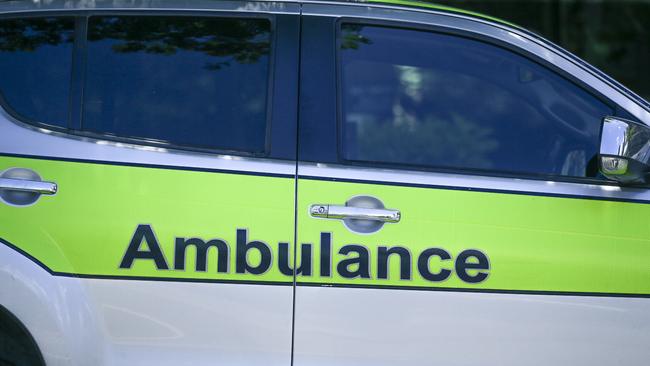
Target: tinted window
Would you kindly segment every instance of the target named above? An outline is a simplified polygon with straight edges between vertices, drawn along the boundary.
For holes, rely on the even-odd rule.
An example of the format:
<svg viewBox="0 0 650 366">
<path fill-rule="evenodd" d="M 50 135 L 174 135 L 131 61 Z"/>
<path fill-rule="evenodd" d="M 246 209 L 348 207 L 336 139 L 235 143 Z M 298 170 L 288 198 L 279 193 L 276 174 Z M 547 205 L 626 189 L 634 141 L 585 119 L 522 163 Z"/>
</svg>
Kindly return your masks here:
<svg viewBox="0 0 650 366">
<path fill-rule="evenodd" d="M 492 171 L 582 177 L 596 175 L 589 165 L 597 153 L 601 120 L 604 116 L 614 113 L 608 106 L 572 83 L 529 59 L 493 45 L 460 37 L 428 32 L 371 26 L 347 25 L 342 30 L 341 47 L 343 157 L 348 160 L 443 168 L 488 170 Z"/>
<path fill-rule="evenodd" d="M 83 118 L 83 130 L 156 140 L 193 147 L 261 152 L 265 148 L 270 42 L 270 21 L 261 19 L 150 16 L 142 17 L 90 17 Z"/>
<path fill-rule="evenodd" d="M 5 106 L 22 117 L 32 121 L 60 126 L 67 126 L 69 106 L 72 55 L 74 40 L 74 18 L 27 18 L 25 19 L 9 19 L 0 21 L 0 90 Z"/>
</svg>

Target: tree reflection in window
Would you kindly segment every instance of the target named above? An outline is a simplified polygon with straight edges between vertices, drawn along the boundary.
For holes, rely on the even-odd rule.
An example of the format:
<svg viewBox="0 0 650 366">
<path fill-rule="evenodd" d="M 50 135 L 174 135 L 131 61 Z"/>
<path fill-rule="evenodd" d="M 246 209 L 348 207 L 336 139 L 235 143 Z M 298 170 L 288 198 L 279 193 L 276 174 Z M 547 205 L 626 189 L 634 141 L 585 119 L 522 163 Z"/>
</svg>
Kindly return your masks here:
<svg viewBox="0 0 650 366">
<path fill-rule="evenodd" d="M 4 19 L 0 21 L 0 92 L 5 105 L 12 112 L 27 120 L 63 127 L 67 127 L 69 98 L 75 23 L 72 17 L 55 18 L 40 18 Z"/>
<path fill-rule="evenodd" d="M 132 138 L 140 138 L 183 146 L 262 153 L 266 147 L 267 101 L 271 44 L 271 23 L 268 19 L 248 18 L 178 16 L 94 16 L 89 18 L 86 75 L 84 95 L 83 128 L 90 131 Z"/>
<path fill-rule="evenodd" d="M 207 18 L 152 16 L 148 17 L 92 17 L 88 37 L 89 41 L 113 40 L 112 48 L 115 52 L 124 53 L 133 53 L 140 52 L 164 55 L 173 55 L 180 51 L 200 52 L 220 60 L 209 63 L 206 67 L 212 69 L 219 69 L 232 63 L 250 64 L 258 61 L 260 57 L 268 55 L 270 48 L 270 28 L 268 20 L 258 19 L 231 19 L 223 18 L 216 21 L 211 21 Z"/>
<path fill-rule="evenodd" d="M 341 55 L 343 139 L 342 154 L 348 160 L 421 167 L 498 171 L 502 172 L 585 177 L 596 175 L 588 167 L 596 152 L 601 118 L 612 112 L 608 106 L 575 85 L 535 63 L 511 52 L 481 42 L 437 33 L 371 26 L 344 25 L 341 37 Z"/>
</svg>

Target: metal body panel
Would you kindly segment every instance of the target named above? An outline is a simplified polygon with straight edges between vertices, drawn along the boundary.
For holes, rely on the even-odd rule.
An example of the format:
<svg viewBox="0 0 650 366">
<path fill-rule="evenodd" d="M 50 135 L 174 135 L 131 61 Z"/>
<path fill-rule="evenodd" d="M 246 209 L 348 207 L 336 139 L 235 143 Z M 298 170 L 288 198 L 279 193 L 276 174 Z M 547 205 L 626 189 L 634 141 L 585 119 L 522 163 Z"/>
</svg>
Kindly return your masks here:
<svg viewBox="0 0 650 366">
<path fill-rule="evenodd" d="M 650 299 L 592 298 L 588 297 L 463 293 L 335 288 L 311 288 L 299 286 L 296 293 L 295 365 L 464 365 L 643 365 L 650 356 L 650 350 L 647 346 L 650 332 Z"/>
<path fill-rule="evenodd" d="M 288 365 L 290 361 L 292 301 L 291 278 L 269 272 L 266 277 L 286 281 L 282 286 L 222 284 L 211 258 L 208 272 L 195 272 L 195 260 L 188 259 L 186 270 L 162 271 L 144 261 L 136 261 L 132 269 L 119 269 L 120 263 L 136 224 L 151 223 L 172 269 L 174 236 L 226 239 L 231 247 L 231 261 L 235 258 L 235 229 L 249 228 L 251 241 L 261 236 L 273 245 L 293 237 L 294 164 L 257 159 L 204 156 L 132 149 L 113 144 L 105 145 L 45 134 L 21 127 L 3 118 L 1 125 L 0 144 L 9 152 L 29 152 L 52 156 L 44 158 L 23 158 L 0 156 L 2 169 L 18 166 L 29 167 L 59 184 L 59 192 L 28 207 L 0 206 L 0 237 L 19 247 L 13 250 L 2 244 L 2 267 L 9 271 L 0 282 L 1 303 L 27 325 L 49 365 L 82 365 L 211 364 L 263 364 Z M 194 281 L 199 283 L 157 281 L 119 280 L 112 277 L 149 276 L 173 276 L 170 281 Z M 269 231 L 263 235 L 256 224 L 266 212 L 272 212 L 275 223 L 265 226 Z M 34 143 L 32 149 L 22 150 L 11 141 Z M 104 278 L 96 280 L 73 278 L 83 273 Z M 253 202 L 246 203 L 247 197 L 259 204 L 257 213 L 248 212 Z M 9 268 L 26 261 L 20 274 Z M 253 186 L 257 187 L 258 198 L 245 193 Z M 27 138 L 14 141 L 12 131 Z M 73 160 L 79 158 L 104 160 L 87 162 Z M 34 257 L 37 263 L 28 261 L 25 255 Z M 264 192 L 274 199 L 263 200 Z M 188 250 L 188 258 L 194 257 L 194 251 Z M 243 282 L 256 281 L 254 275 Z M 233 263 L 229 274 L 235 276 Z"/>
<path fill-rule="evenodd" d="M 295 125 L 297 70 L 298 4 L 279 2 L 183 1 L 12 1 L 0 3 L 0 14 L 11 16 L 112 11 L 166 11 L 181 12 L 277 14 L 278 23 L 274 67 L 272 108 L 270 138 L 283 145 L 278 159 L 223 153 L 195 152 L 121 141 L 106 137 L 75 135 L 21 123 L 6 111 L 0 111 L 0 171 L 25 165 L 59 186 L 57 195 L 44 197 L 26 208 L 0 204 L 0 302 L 25 325 L 42 351 L 47 365 L 249 365 L 253 364 L 290 365 L 291 355 L 293 279 L 274 270 L 264 274 L 275 283 L 258 285 L 256 274 L 235 272 L 235 248 L 240 229 L 249 229 L 249 240 L 266 240 L 275 247 L 278 241 L 291 240 L 294 234 Z M 151 224 L 170 270 L 138 258 L 129 266 L 120 265 L 134 229 L 141 224 Z M 200 269 L 198 249 L 189 247 L 184 265 L 174 263 L 176 237 L 225 240 L 231 249 L 225 275 L 217 271 L 216 250 L 210 250 L 205 271 Z M 261 221 L 267 221 L 267 234 L 255 233 Z M 147 244 L 139 242 L 135 252 L 145 250 Z M 253 190 L 260 195 L 256 198 L 248 192 Z"/>
<path fill-rule="evenodd" d="M 38 345 L 48 366 L 61 366 L 101 364 L 106 356 L 102 345 L 103 339 L 97 319 L 98 309 L 89 306 L 89 294 L 79 279 L 55 277 L 4 243 L 0 243 L 0 302 L 25 325 Z"/>
<path fill-rule="evenodd" d="M 204 365 L 289 365 L 291 334 L 282 330 L 291 324 L 292 287 L 245 285 L 177 283 L 141 281 L 81 279 L 53 276 L 22 255 L 0 243 L 0 302 L 22 321 L 38 343 L 48 366 L 97 365 L 176 365 L 181 364 Z"/>
<path fill-rule="evenodd" d="M 289 365 L 290 359 L 291 332 L 286 332 L 286 327 L 291 324 L 292 287 L 252 285 L 175 283 L 134 281 L 82 280 L 89 295 L 89 302 L 98 312 L 96 316 L 100 325 L 102 345 L 105 349 L 105 365 L 177 365 L 181 364 L 204 365 Z"/>
<path fill-rule="evenodd" d="M 587 190 L 579 184 L 513 180 L 424 173 L 317 167 L 299 164 L 301 174 L 298 184 L 298 243 L 316 243 L 321 233 L 329 233 L 333 263 L 331 277 L 298 276 L 295 298 L 294 366 L 335 365 L 449 364 L 454 365 L 583 365 L 642 364 L 650 354 L 647 345 L 650 340 L 650 289 L 647 285 L 650 235 L 644 222 L 650 210 L 645 191 L 633 196 L 593 191 L 610 186 L 594 186 Z M 402 219 L 370 235 L 359 235 L 348 230 L 341 222 L 310 218 L 309 206 L 315 202 L 342 202 L 355 195 L 370 195 L 401 211 Z M 447 262 L 436 258 L 430 264 L 434 274 L 442 269 L 454 271 L 454 262 L 461 250 L 469 248 L 483 252 L 491 260 L 484 282 L 473 284 L 460 282 L 454 273 L 445 280 L 426 283 L 419 276 L 419 254 L 432 247 L 446 249 L 452 256 Z M 369 255 L 369 277 L 344 278 L 337 270 L 336 264 L 355 255 L 342 255 L 343 245 L 367 248 Z M 409 279 L 400 278 L 400 263 L 396 257 L 389 266 L 390 278 L 380 278 L 378 247 L 406 248 L 411 255 Z M 624 294 L 634 286 L 641 294 Z M 322 249 L 316 249 L 315 258 L 322 256 Z"/>
<path fill-rule="evenodd" d="M 338 106 L 333 91 L 337 89 L 334 66 L 312 78 L 318 59 L 303 56 L 303 69 L 310 73 L 301 79 L 301 147 L 298 166 L 297 243 L 316 243 L 326 236 L 334 266 L 330 278 L 298 276 L 295 298 L 294 362 L 295 366 L 336 365 L 550 365 L 582 365 L 643 364 L 650 354 L 649 288 L 636 287 L 635 294 L 623 294 L 623 287 L 648 283 L 649 236 L 642 218 L 647 217 L 650 194 L 646 188 L 625 188 L 604 182 L 584 180 L 558 181 L 552 178 L 479 176 L 471 174 L 404 170 L 341 164 L 334 144 L 340 141 L 336 131 Z M 621 87 L 558 48 L 510 26 L 463 15 L 402 7 L 308 2 L 303 5 L 303 23 L 314 27 L 303 31 L 303 48 L 313 52 L 312 42 L 326 30 L 333 35 L 321 37 L 333 44 L 319 44 L 328 63 L 334 63 L 334 22 L 346 19 L 445 32 L 492 42 L 532 57 L 617 105 L 642 122 L 650 125 L 649 109 Z M 401 220 L 367 236 L 353 233 L 340 223 L 310 217 L 309 206 L 322 203 L 339 204 L 356 195 L 370 195 L 402 213 Z M 454 259 L 467 247 L 483 252 L 491 259 L 482 283 L 464 283 L 454 276 Z M 424 248 L 448 249 L 451 258 L 437 257 L 426 264 L 436 275 L 447 269 L 452 275 L 439 281 L 424 282 L 417 256 Z M 394 258 L 390 279 L 380 276 L 381 248 L 406 248 L 412 260 L 408 266 Z M 351 247 L 368 257 L 368 273 L 353 266 L 352 275 L 337 272 L 336 262 L 366 263 L 348 252 Z M 611 279 L 611 291 L 593 290 Z"/>
</svg>

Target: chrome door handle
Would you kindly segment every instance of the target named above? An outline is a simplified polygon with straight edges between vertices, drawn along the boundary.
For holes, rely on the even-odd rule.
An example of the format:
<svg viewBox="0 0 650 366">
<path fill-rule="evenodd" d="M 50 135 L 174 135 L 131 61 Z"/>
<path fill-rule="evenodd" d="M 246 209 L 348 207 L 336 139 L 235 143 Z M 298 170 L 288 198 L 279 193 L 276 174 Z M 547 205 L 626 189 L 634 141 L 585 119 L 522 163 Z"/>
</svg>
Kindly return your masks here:
<svg viewBox="0 0 650 366">
<path fill-rule="evenodd" d="M 395 223 L 399 222 L 401 218 L 401 214 L 399 210 L 384 209 L 366 208 L 336 205 L 316 204 L 310 207 L 310 213 L 312 217 L 332 219 L 339 219 L 343 220 L 350 219 L 367 220 L 391 223 Z"/>
<path fill-rule="evenodd" d="M 44 195 L 53 195 L 57 193 L 58 187 L 56 183 L 50 182 L 29 180 L 6 178 L 0 178 L 0 189 L 4 190 L 26 192 L 36 193 Z"/>
</svg>

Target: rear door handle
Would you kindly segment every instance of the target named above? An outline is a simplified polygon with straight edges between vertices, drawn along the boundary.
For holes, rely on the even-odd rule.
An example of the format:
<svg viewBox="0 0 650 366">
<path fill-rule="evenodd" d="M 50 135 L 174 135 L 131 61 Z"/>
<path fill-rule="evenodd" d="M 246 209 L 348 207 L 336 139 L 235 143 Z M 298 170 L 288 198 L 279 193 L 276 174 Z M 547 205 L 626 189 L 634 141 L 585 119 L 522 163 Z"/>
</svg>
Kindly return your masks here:
<svg viewBox="0 0 650 366">
<path fill-rule="evenodd" d="M 401 218 L 401 214 L 399 210 L 383 209 L 367 208 L 321 204 L 315 204 L 310 207 L 310 213 L 312 217 L 343 220 L 348 219 L 368 220 L 389 223 L 395 223 L 399 222 Z"/>
<path fill-rule="evenodd" d="M 58 187 L 56 183 L 40 181 L 18 179 L 6 178 L 0 178 L 0 189 L 12 191 L 28 192 L 41 194 L 44 195 L 53 195 L 57 193 Z"/>
</svg>

